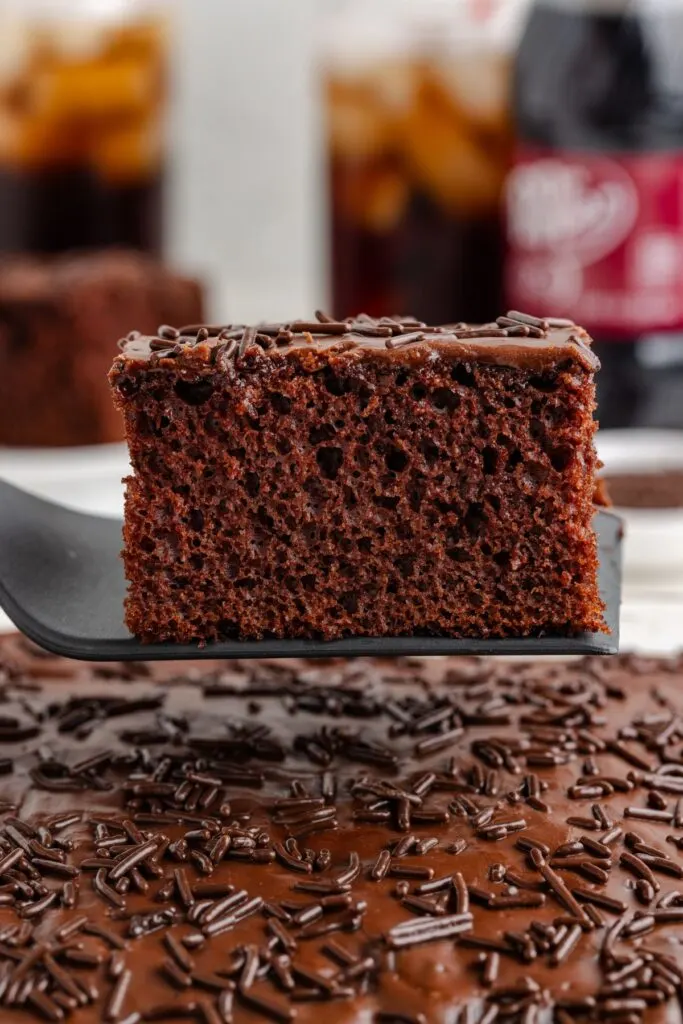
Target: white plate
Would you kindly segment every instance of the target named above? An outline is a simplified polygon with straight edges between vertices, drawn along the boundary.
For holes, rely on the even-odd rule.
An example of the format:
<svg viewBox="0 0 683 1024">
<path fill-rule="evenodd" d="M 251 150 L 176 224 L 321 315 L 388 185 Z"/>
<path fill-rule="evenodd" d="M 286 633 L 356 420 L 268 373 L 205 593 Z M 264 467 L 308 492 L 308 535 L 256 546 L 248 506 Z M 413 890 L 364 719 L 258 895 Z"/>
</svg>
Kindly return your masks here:
<svg viewBox="0 0 683 1024">
<path fill-rule="evenodd" d="M 615 508 L 616 512 L 623 518 L 625 525 L 624 558 L 625 585 L 661 580 L 663 586 L 679 581 L 683 582 L 683 509 L 643 509 Z M 617 431 L 599 431 L 597 437 L 598 454 L 605 465 L 604 474 L 635 473 L 653 473 L 668 469 L 683 469 L 683 431 L 649 430 L 621 430 Z"/>
<path fill-rule="evenodd" d="M 0 478 L 47 499 L 82 511 L 104 515 L 123 515 L 123 479 L 130 471 L 126 444 L 108 444 L 82 447 L 49 449 L 41 448 L 0 448 Z"/>
</svg>

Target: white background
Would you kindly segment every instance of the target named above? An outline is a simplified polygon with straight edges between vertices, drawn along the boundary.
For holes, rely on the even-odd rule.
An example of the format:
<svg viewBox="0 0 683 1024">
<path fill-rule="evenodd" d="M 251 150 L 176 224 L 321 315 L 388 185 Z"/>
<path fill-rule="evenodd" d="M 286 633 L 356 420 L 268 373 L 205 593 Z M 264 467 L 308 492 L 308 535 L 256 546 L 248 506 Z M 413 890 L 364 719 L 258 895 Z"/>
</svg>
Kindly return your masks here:
<svg viewBox="0 0 683 1024">
<path fill-rule="evenodd" d="M 332 0 L 188 0 L 180 5 L 174 108 L 169 251 L 176 263 L 206 273 L 212 283 L 216 317 L 236 320 L 299 316 L 324 301 L 324 211 L 315 56 L 318 19 Z"/>
</svg>

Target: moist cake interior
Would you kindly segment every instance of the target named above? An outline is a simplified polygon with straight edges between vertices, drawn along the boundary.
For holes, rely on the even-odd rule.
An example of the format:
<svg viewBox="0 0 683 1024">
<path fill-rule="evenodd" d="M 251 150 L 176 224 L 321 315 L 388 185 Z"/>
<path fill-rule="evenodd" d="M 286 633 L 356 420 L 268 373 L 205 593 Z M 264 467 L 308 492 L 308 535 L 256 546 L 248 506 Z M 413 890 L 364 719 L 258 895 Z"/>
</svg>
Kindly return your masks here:
<svg viewBox="0 0 683 1024">
<path fill-rule="evenodd" d="M 441 635 L 460 637 L 563 635 L 605 628 L 598 589 L 596 543 L 592 525 L 596 466 L 593 374 L 597 364 L 586 333 L 565 321 L 528 323 L 501 316 L 503 326 L 427 328 L 413 321 L 393 319 L 264 325 L 260 328 L 189 327 L 182 333 L 166 327 L 157 338 L 130 337 L 110 374 L 115 398 L 123 412 L 134 473 L 127 483 L 124 559 L 128 581 L 127 625 L 143 641 L 237 638 Z"/>
</svg>

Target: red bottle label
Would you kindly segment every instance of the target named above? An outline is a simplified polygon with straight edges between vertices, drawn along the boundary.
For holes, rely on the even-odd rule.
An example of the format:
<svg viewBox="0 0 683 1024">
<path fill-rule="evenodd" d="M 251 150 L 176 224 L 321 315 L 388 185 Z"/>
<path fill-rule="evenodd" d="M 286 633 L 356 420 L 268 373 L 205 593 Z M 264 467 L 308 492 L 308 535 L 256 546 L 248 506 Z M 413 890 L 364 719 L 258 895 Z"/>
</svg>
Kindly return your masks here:
<svg viewBox="0 0 683 1024">
<path fill-rule="evenodd" d="M 506 289 L 510 307 L 568 316 L 598 335 L 624 336 L 683 328 L 683 151 L 630 155 L 569 153 L 526 147 L 519 151 L 506 185 L 506 201 L 509 251 L 506 268 Z"/>
</svg>

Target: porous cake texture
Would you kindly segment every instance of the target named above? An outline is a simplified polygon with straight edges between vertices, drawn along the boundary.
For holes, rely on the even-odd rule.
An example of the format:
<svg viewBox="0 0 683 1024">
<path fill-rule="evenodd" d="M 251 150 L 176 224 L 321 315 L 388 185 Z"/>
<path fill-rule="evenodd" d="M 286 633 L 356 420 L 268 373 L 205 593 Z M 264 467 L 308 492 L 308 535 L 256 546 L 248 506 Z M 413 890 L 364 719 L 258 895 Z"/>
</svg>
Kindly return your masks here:
<svg viewBox="0 0 683 1024">
<path fill-rule="evenodd" d="M 408 318 L 333 320 L 320 313 L 316 320 L 258 326 L 165 328 L 156 337 L 129 336 L 109 375 L 116 403 L 123 412 L 133 471 L 127 483 L 124 559 L 129 585 L 126 615 L 129 628 L 143 640 L 430 635 L 465 637 L 564 635 L 603 628 L 592 517 L 596 467 L 594 372 L 599 365 L 584 330 L 568 322 L 513 313 L 483 327 L 456 325 L 432 328 Z"/>
</svg>

